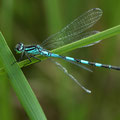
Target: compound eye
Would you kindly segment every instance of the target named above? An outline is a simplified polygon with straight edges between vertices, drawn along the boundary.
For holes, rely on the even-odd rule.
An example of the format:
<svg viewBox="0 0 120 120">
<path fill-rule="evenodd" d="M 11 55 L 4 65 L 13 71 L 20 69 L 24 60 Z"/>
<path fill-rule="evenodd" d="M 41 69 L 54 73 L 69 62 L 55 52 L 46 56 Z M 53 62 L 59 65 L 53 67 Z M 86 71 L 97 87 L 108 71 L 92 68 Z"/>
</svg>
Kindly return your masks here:
<svg viewBox="0 0 120 120">
<path fill-rule="evenodd" d="M 20 43 L 16 45 L 15 49 L 19 51 L 21 51 L 25 48 L 24 47 L 23 43 Z"/>
</svg>

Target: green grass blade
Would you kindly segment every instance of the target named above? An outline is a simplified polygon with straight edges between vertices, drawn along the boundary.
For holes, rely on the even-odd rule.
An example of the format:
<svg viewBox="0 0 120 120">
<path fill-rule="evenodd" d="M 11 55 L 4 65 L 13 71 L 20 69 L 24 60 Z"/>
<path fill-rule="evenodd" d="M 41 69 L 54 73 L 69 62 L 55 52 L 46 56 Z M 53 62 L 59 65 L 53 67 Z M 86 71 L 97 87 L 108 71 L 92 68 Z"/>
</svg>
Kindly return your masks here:
<svg viewBox="0 0 120 120">
<path fill-rule="evenodd" d="M 10 82 L 18 97 L 24 108 L 28 115 L 31 120 L 46 120 L 46 118 L 42 109 L 31 88 L 25 77 L 23 73 L 17 64 L 11 65 L 15 60 L 15 59 L 6 43 L 4 38 L 0 32 L 0 58 L 4 66 L 4 68 L 9 77 L 10 81 Z"/>
<path fill-rule="evenodd" d="M 94 42 L 108 38 L 109 38 L 118 34 L 120 34 L 120 25 L 116 26 L 112 28 L 106 30 L 98 33 L 94 35 L 88 37 L 81 40 L 79 40 L 77 41 L 66 45 L 53 50 L 51 52 L 60 54 L 68 52 L 76 49 L 86 45 L 90 44 Z M 27 60 L 23 60 L 25 61 L 21 61 L 19 64 L 20 67 L 24 67 L 23 66 L 30 61 Z M 35 59 L 32 59 L 32 62 L 31 63 L 26 65 L 26 66 L 34 63 L 39 62 Z M 46 58 L 45 57 L 38 55 L 38 58 L 42 60 Z"/>
<path fill-rule="evenodd" d="M 8 77 L 6 73 L 4 72 L 0 72 L 0 120 L 14 120 L 12 119 L 16 117 L 14 116 L 13 118 L 13 108 L 12 108 L 10 100 L 11 100 L 10 92 L 8 91 L 10 91 L 10 87 L 8 81 Z M 1 61 L 0 59 L 0 63 L 1 65 Z"/>
</svg>

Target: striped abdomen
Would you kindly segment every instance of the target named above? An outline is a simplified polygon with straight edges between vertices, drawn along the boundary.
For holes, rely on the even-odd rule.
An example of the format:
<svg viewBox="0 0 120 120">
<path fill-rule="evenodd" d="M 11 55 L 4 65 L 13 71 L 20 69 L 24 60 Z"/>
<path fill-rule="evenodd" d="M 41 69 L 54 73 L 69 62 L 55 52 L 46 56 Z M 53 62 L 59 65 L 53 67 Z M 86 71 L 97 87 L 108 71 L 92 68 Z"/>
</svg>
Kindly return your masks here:
<svg viewBox="0 0 120 120">
<path fill-rule="evenodd" d="M 108 65 L 94 62 L 90 62 L 85 60 L 77 59 L 71 57 L 58 55 L 59 54 L 50 53 L 50 56 L 53 57 L 61 58 L 68 61 L 71 61 L 80 63 L 94 66 L 98 67 L 102 67 L 111 69 L 120 70 L 120 67 L 116 66 Z"/>
</svg>

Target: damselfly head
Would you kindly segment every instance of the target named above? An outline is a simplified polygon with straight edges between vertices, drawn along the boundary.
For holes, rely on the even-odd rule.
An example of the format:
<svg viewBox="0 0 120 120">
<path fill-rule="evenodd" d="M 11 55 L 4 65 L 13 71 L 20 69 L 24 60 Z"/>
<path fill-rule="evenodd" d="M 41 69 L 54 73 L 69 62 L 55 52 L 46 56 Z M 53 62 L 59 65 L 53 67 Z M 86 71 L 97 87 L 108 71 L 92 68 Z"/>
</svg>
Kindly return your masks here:
<svg viewBox="0 0 120 120">
<path fill-rule="evenodd" d="M 24 51 L 24 44 L 22 43 L 18 43 L 15 47 L 15 51 L 18 53 L 20 53 Z"/>
</svg>

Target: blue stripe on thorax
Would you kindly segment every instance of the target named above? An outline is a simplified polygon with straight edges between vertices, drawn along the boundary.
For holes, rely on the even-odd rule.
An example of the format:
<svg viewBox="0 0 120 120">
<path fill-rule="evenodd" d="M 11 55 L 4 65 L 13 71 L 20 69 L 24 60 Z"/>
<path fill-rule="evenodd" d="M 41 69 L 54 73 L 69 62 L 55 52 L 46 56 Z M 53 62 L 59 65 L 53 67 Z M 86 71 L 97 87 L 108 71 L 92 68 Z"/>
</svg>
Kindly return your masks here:
<svg viewBox="0 0 120 120">
<path fill-rule="evenodd" d="M 26 48 L 28 47 L 25 48 L 26 51 L 30 51 L 35 49 L 35 47 Z"/>
<path fill-rule="evenodd" d="M 39 54 L 41 53 L 37 50 L 39 49 L 35 49 L 27 51 L 26 50 L 27 53 L 32 54 Z"/>
</svg>

